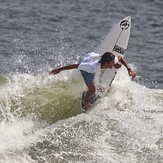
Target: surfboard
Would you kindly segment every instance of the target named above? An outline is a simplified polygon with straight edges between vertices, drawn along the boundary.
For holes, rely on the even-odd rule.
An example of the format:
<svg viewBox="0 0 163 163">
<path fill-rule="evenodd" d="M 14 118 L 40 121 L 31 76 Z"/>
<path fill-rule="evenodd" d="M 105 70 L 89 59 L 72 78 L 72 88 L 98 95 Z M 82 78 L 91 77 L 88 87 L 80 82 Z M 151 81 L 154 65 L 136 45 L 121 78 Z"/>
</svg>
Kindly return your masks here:
<svg viewBox="0 0 163 163">
<path fill-rule="evenodd" d="M 124 56 L 126 51 L 129 39 L 131 26 L 131 18 L 132 17 L 128 16 L 116 23 L 113 27 L 102 42 L 98 49 L 94 52 L 101 54 L 103 54 L 106 52 L 110 52 L 114 54 L 116 56 L 120 56 L 118 55 Z M 116 75 L 118 69 L 117 69 L 113 67 L 112 69 L 103 69 L 97 74 L 95 74 L 94 82 L 96 90 L 95 93 L 99 98 L 98 97 L 98 101 L 99 99 L 104 97 L 108 91 Z M 84 107 L 81 104 L 82 108 Z M 94 103 L 96 102 L 95 100 Z"/>
<path fill-rule="evenodd" d="M 104 54 L 106 52 L 110 52 L 117 56 L 121 55 L 124 56 L 126 51 L 129 39 L 131 26 L 131 17 L 129 16 L 120 21 L 116 24 L 115 24 L 104 40 L 99 47 L 96 52 L 100 54 Z M 115 68 L 111 68 L 113 69 L 108 69 L 100 70 L 102 71 L 98 74 L 96 74 L 94 81 L 96 89 L 96 94 L 100 96 L 100 97 L 104 97 L 108 91 L 114 79 L 117 72 L 117 69 Z"/>
</svg>

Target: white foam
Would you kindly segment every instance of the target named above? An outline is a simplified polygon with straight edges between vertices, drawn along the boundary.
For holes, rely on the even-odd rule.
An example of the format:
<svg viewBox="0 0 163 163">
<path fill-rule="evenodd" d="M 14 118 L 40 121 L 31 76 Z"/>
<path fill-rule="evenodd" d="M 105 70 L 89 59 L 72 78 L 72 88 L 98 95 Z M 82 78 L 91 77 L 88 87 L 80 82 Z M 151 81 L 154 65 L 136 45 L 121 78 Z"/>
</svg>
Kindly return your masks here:
<svg viewBox="0 0 163 163">
<path fill-rule="evenodd" d="M 77 75 L 81 77 L 77 71 L 66 71 L 54 76 L 44 75 L 33 76 L 28 74 L 21 74 L 13 76 L 5 86 L 0 89 L 1 98 L 1 109 L 2 114 L 5 118 L 0 122 L 0 155 L 3 161 L 6 157 L 6 162 L 13 160 L 13 162 L 32 162 L 32 159 L 24 152 L 29 150 L 31 144 L 36 144 L 44 140 L 48 141 L 49 145 L 62 149 L 62 152 L 59 151 L 55 153 L 56 157 L 62 160 L 65 154 L 70 156 L 73 152 L 73 148 L 77 148 L 77 145 L 83 145 L 75 154 L 82 158 L 86 154 L 82 149 L 90 149 L 93 151 L 87 153 L 88 157 L 91 157 L 100 162 L 117 162 L 117 160 L 124 162 L 137 162 L 137 156 L 135 153 L 142 153 L 147 149 L 156 156 L 158 154 L 163 157 L 161 153 L 162 148 L 161 139 L 163 137 L 162 130 L 162 113 L 160 112 L 155 113 L 145 112 L 152 110 L 161 111 L 163 107 L 162 97 L 163 93 L 163 90 L 150 89 L 143 86 L 134 81 L 131 81 L 125 68 L 123 66 L 118 73 L 113 83 L 111 88 L 105 98 L 88 114 L 83 114 L 67 119 L 58 122 L 45 128 L 39 127 L 42 123 L 40 120 L 38 127 L 35 121 L 30 118 L 31 114 L 27 118 L 14 116 L 11 109 L 11 101 L 17 97 L 26 97 L 28 93 L 32 93 L 33 87 L 40 89 L 50 88 L 57 83 L 62 82 L 69 86 L 70 91 L 77 95 L 85 88 L 83 79 L 78 83 Z M 46 161 L 48 156 L 49 157 L 43 149 L 40 149 L 42 156 Z M 71 141 L 70 145 L 71 147 L 69 152 L 68 145 L 67 140 Z M 58 90 L 63 88 L 58 85 Z M 48 136 L 52 134 L 52 138 Z M 58 142 L 53 141 L 58 139 Z"/>
</svg>

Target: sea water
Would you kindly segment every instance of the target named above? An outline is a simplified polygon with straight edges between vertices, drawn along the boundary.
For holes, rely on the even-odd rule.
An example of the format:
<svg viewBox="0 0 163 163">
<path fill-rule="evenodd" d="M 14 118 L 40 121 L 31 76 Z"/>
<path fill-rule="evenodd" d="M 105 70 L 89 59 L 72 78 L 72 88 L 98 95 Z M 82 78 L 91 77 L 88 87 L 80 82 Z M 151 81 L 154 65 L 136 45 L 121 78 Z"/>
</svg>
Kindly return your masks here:
<svg viewBox="0 0 163 163">
<path fill-rule="evenodd" d="M 144 0 L 138 3 L 134 0 L 120 1 L 94 0 L 90 1 L 82 0 L 77 1 L 63 0 L 46 0 L 27 1 L 19 0 L 11 1 L 7 0 L 0 2 L 0 20 L 1 24 L 0 37 L 0 163 L 53 163 L 57 162 L 74 163 L 117 163 L 121 162 L 146 163 L 163 162 L 163 128 L 162 124 L 163 108 L 163 75 L 162 71 L 163 67 L 162 51 L 163 47 L 162 41 L 163 35 L 162 18 L 163 14 L 162 10 L 163 0 L 156 0 L 150 1 Z M 78 70 L 65 71 L 54 76 L 48 74 L 49 70 L 72 63 L 78 63 L 80 57 L 87 53 L 96 50 L 113 25 L 128 15 L 132 17 L 132 23 L 131 34 L 128 47 L 125 56 L 131 67 L 137 74 L 136 79 L 132 82 L 124 66 L 119 70 L 115 79 L 106 97 L 87 114 L 82 113 L 80 107 L 80 100 L 81 92 L 86 89 L 84 82 Z"/>
</svg>

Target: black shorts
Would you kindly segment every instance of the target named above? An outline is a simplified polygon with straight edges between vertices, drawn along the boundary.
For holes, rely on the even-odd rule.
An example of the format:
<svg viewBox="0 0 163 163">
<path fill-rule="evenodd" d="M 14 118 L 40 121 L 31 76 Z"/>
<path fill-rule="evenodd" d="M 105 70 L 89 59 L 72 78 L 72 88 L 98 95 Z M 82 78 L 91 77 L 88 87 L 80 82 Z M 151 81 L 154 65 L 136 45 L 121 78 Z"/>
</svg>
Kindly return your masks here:
<svg viewBox="0 0 163 163">
<path fill-rule="evenodd" d="M 86 84 L 88 84 L 92 82 L 93 82 L 93 81 L 95 74 L 93 73 L 89 73 L 85 71 L 81 70 L 80 71 Z"/>
</svg>

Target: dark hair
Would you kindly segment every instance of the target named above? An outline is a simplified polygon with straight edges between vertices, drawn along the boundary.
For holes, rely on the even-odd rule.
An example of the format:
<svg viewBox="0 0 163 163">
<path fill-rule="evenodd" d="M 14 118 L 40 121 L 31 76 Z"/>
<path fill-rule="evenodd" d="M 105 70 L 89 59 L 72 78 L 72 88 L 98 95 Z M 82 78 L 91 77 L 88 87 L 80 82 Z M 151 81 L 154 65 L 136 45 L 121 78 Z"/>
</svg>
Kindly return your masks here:
<svg viewBox="0 0 163 163">
<path fill-rule="evenodd" d="M 109 52 L 105 52 L 102 56 L 100 62 L 101 64 L 105 64 L 106 62 L 110 62 L 115 58 L 114 54 L 113 54 Z"/>
</svg>

